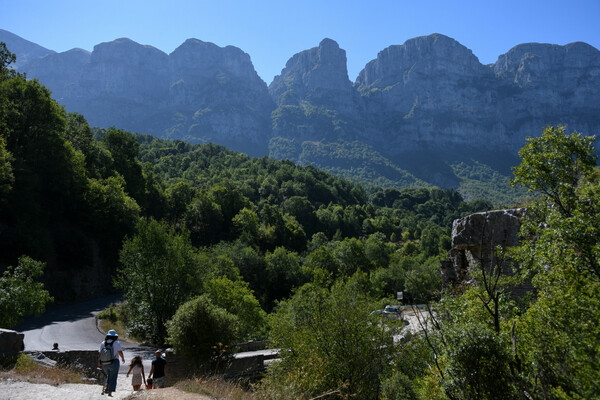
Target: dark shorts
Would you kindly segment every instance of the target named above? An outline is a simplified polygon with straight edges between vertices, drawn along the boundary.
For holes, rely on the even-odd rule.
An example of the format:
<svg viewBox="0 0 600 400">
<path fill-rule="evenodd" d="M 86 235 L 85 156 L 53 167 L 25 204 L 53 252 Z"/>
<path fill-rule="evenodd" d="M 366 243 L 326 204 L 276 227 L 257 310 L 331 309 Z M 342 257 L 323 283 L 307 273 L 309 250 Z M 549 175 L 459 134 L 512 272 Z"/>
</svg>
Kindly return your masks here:
<svg viewBox="0 0 600 400">
<path fill-rule="evenodd" d="M 165 385 L 165 378 L 164 376 L 159 378 L 154 378 L 153 383 L 153 387 L 156 388 L 163 388 Z"/>
</svg>

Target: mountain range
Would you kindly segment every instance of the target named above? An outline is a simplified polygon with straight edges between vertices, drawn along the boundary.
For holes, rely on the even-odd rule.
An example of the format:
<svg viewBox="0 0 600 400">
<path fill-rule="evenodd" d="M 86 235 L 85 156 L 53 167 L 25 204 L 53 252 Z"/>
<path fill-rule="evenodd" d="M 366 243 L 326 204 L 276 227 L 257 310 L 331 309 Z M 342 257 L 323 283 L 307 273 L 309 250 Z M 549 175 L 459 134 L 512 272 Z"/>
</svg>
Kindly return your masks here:
<svg viewBox="0 0 600 400">
<path fill-rule="evenodd" d="M 346 52 L 333 40 L 324 38 L 318 46 L 293 55 L 268 86 L 256 73 L 249 55 L 234 46 L 222 47 L 196 39 L 188 39 L 170 54 L 125 38 L 96 45 L 92 52 L 76 48 L 59 54 L 0 29 L 0 38 L 17 57 L 16 70 L 37 79 L 51 90 L 55 99 L 68 110 L 83 114 L 92 126 L 105 127 L 111 126 L 168 139 L 180 139 L 194 143 L 213 142 L 256 156 L 268 155 L 309 164 L 369 183 L 400 188 L 433 185 L 458 188 L 466 198 L 487 197 L 499 202 L 498 193 L 490 193 L 490 182 L 502 191 L 526 137 L 539 135 L 545 126 L 562 124 L 587 136 L 600 132 L 600 51 L 582 42 L 561 45 L 530 43 L 517 45 L 492 64 L 482 65 L 472 51 L 450 37 L 439 34 L 418 37 L 384 49 L 366 65 L 353 82 L 348 78 Z"/>
</svg>

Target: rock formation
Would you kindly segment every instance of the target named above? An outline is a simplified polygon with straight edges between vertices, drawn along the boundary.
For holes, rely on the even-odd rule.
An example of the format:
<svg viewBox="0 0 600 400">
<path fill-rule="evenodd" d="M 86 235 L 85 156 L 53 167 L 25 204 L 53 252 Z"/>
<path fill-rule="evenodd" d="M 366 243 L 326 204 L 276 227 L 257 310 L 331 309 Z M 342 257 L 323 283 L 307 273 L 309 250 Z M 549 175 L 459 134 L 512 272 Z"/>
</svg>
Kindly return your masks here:
<svg viewBox="0 0 600 400">
<path fill-rule="evenodd" d="M 526 209 L 522 208 L 498 210 L 472 214 L 468 216 L 454 221 L 452 229 L 452 247 L 448 254 L 448 259 L 443 261 L 441 266 L 442 274 L 442 282 L 444 286 L 453 286 L 471 282 L 470 270 L 482 267 L 488 269 L 500 264 L 506 274 L 512 274 L 511 260 L 499 259 L 496 253 L 497 246 L 505 249 L 519 244 L 519 232 L 522 218 L 526 215 Z"/>
<path fill-rule="evenodd" d="M 24 334 L 16 331 L 5 329 L 0 328 L 0 357 L 3 357 L 17 354 L 21 352 L 24 348 L 23 340 L 24 338 Z"/>
<path fill-rule="evenodd" d="M 299 142 L 325 139 L 332 140 L 341 139 L 349 140 L 356 137 L 356 133 L 362 125 L 361 118 L 360 96 L 354 89 L 348 77 L 346 54 L 332 39 L 325 39 L 316 47 L 299 53 L 290 58 L 280 75 L 276 76 L 269 87 L 269 91 L 278 107 L 273 114 L 273 136 L 293 139 Z"/>
</svg>

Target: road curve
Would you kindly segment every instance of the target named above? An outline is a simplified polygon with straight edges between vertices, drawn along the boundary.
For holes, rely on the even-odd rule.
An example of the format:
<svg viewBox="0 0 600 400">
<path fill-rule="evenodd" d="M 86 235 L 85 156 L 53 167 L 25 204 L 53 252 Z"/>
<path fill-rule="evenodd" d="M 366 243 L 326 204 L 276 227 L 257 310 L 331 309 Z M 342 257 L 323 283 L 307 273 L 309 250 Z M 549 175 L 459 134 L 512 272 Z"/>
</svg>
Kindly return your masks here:
<svg viewBox="0 0 600 400">
<path fill-rule="evenodd" d="M 24 333 L 24 343 L 26 351 L 50 351 L 54 343 L 58 343 L 60 351 L 77 350 L 91 350 L 98 351 L 100 344 L 104 339 L 105 335 L 97 326 L 96 315 L 111 304 L 122 300 L 118 294 L 67 305 L 54 306 L 50 308 L 40 317 L 31 317 L 12 329 Z M 147 376 L 150 366 L 150 361 L 153 357 L 154 349 L 137 345 L 137 344 L 121 340 L 126 361 L 125 365 L 121 365 L 120 373 L 127 373 L 130 359 L 137 355 L 142 355 L 144 360 L 144 368 Z"/>
</svg>

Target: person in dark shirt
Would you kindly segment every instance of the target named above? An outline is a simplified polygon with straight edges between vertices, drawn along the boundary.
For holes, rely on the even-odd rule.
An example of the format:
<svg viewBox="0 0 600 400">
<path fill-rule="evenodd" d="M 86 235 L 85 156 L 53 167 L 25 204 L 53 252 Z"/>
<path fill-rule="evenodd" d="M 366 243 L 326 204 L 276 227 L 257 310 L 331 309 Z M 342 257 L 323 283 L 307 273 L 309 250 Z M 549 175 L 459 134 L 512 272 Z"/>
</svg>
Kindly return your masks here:
<svg viewBox="0 0 600 400">
<path fill-rule="evenodd" d="M 161 351 L 157 350 L 155 353 L 155 359 L 152 360 L 152 365 L 148 377 L 153 379 L 153 388 L 164 388 L 165 384 L 165 375 L 167 367 L 165 359 L 161 357 Z"/>
</svg>

